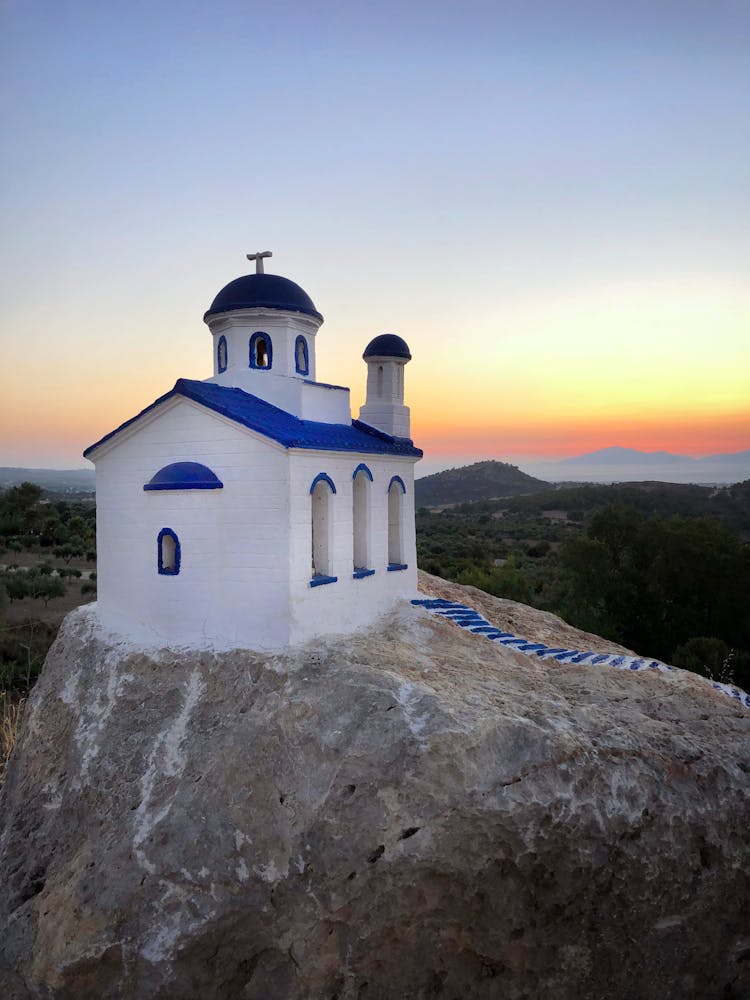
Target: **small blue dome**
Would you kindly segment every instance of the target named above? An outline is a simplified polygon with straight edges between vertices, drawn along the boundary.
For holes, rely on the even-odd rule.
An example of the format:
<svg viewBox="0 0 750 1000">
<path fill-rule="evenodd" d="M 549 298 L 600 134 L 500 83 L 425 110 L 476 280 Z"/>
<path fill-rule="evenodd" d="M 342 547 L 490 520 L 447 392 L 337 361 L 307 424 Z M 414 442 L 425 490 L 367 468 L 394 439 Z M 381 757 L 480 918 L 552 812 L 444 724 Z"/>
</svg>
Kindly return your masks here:
<svg viewBox="0 0 750 1000">
<path fill-rule="evenodd" d="M 322 322 L 324 317 L 316 310 L 311 299 L 303 289 L 293 281 L 278 275 L 254 273 L 237 278 L 225 286 L 215 297 L 210 308 L 204 315 L 204 322 L 216 314 L 250 308 L 269 308 L 297 312 L 312 316 Z"/>
<path fill-rule="evenodd" d="M 400 358 L 410 360 L 412 356 L 408 346 L 402 338 L 393 334 L 381 334 L 373 339 L 366 348 L 363 354 L 363 360 L 373 357 L 387 357 Z"/>
<path fill-rule="evenodd" d="M 157 472 L 143 488 L 145 491 L 168 490 L 208 489 L 218 489 L 223 488 L 223 484 L 211 469 L 202 464 L 194 462 L 177 462 L 164 467 Z"/>
</svg>

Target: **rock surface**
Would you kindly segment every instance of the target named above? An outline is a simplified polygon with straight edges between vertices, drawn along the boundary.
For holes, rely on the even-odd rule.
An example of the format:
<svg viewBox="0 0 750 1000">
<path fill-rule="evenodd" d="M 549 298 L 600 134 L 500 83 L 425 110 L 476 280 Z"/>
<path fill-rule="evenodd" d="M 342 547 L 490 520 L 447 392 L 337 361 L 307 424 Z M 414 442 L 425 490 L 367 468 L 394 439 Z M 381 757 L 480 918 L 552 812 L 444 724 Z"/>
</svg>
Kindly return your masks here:
<svg viewBox="0 0 750 1000">
<path fill-rule="evenodd" d="M 290 650 L 282 654 L 164 652 L 147 656 L 99 630 L 91 606 L 68 616 L 34 691 L 0 801 L 0 996 L 7 998 L 178 998 L 182 1000 L 390 1000 L 433 997 L 580 1000 L 750 996 L 748 869 L 750 715 L 694 675 L 623 672 L 534 660 L 406 605 L 376 631 Z M 619 647 L 578 633 L 549 615 L 423 576 L 423 590 L 478 606 L 487 617 L 530 637 L 610 651 Z"/>
</svg>

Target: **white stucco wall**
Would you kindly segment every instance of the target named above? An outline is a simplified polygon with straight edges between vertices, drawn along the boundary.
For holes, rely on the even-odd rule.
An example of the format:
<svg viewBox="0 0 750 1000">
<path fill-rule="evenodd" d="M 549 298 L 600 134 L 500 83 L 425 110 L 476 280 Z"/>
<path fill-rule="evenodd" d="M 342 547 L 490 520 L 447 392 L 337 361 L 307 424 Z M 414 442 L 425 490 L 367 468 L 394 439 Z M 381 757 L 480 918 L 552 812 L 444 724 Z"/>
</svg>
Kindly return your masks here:
<svg viewBox="0 0 750 1000">
<path fill-rule="evenodd" d="M 119 435 L 115 445 L 96 454 L 97 482 L 98 605 L 101 621 L 134 636 L 175 645 L 275 648 L 288 642 L 288 457 L 284 449 L 187 400 L 177 398 L 156 409 L 131 432 Z M 196 461 L 207 465 L 225 485 L 221 490 L 144 491 L 143 486 L 163 466 L 179 461 Z M 181 545 L 181 568 L 178 576 L 159 575 L 157 568 L 157 535 L 164 526 L 175 530 Z"/>
<path fill-rule="evenodd" d="M 290 641 L 300 642 L 321 634 L 347 632 L 372 622 L 396 602 L 416 595 L 416 551 L 414 509 L 414 459 L 351 453 L 336 453 L 297 450 L 290 452 Z M 331 573 L 338 578 L 335 583 L 311 587 L 311 504 L 310 487 L 317 474 L 325 472 L 335 483 L 336 493 L 332 498 L 333 519 Z M 370 487 L 370 546 L 372 575 L 357 579 L 353 578 L 353 473 L 360 462 L 365 463 L 374 476 Z M 388 572 L 388 486 L 393 475 L 399 475 L 406 486 L 402 514 L 403 550 L 408 569 Z"/>
<path fill-rule="evenodd" d="M 102 622 L 136 639 L 171 646 L 274 649 L 324 634 L 345 633 L 372 622 L 397 601 L 416 594 L 416 555 L 414 513 L 414 461 L 410 458 L 286 449 L 188 400 L 176 396 L 93 453 L 97 471 L 98 607 Z M 321 471 L 335 481 L 336 493 L 331 497 L 330 570 L 337 582 L 311 588 L 312 507 L 310 485 Z M 372 576 L 353 577 L 353 473 L 361 461 L 369 467 L 374 481 L 369 484 L 369 546 Z M 143 486 L 164 466 L 181 461 L 199 462 L 209 467 L 224 484 L 223 489 L 144 491 Z M 395 474 L 406 484 L 401 518 L 405 570 L 388 572 L 388 485 Z M 178 576 L 158 574 L 157 537 L 161 528 L 172 528 L 181 543 L 181 564 Z"/>
</svg>

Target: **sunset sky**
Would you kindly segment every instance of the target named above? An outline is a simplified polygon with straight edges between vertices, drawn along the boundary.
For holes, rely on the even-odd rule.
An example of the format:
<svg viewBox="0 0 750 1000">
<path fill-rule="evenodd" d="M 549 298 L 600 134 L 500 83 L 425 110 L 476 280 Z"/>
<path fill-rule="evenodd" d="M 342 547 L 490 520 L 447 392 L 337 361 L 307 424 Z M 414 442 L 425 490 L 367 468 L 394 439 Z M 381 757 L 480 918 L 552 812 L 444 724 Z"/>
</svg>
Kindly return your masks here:
<svg viewBox="0 0 750 1000">
<path fill-rule="evenodd" d="M 414 436 L 431 468 L 489 457 L 513 461 L 569 456 L 613 444 L 696 455 L 750 448 L 750 0 L 578 0 L 342 2 L 101 2 L 6 0 L 0 7 L 0 211 L 0 465 L 83 467 L 82 449 L 170 388 L 177 377 L 204 378 L 211 374 L 211 341 L 201 317 L 222 285 L 250 269 L 244 253 L 269 248 L 275 254 L 267 269 L 301 283 L 326 319 L 317 339 L 318 378 L 351 386 L 355 416 L 364 394 L 363 347 L 386 330 L 405 337 L 414 357 L 405 374 Z"/>
</svg>

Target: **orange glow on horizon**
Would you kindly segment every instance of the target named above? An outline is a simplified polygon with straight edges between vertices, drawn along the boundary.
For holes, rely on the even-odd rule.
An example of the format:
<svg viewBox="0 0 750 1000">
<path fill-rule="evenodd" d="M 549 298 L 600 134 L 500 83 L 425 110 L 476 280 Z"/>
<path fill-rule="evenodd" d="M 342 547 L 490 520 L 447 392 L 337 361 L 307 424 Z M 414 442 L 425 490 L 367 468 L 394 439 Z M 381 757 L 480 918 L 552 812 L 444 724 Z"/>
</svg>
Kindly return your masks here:
<svg viewBox="0 0 750 1000">
<path fill-rule="evenodd" d="M 591 415 L 588 419 L 572 418 L 553 420 L 548 415 L 524 422 L 518 420 L 511 426 L 448 426 L 443 422 L 437 426 L 430 426 L 418 420 L 413 425 L 414 438 L 430 457 L 486 454 L 493 457 L 505 455 L 544 458 L 566 458 L 615 445 L 645 451 L 666 451 L 695 457 L 740 451 L 750 448 L 750 410 L 728 414 L 707 414 L 700 417 L 674 416 L 670 419 L 637 417 L 628 420 Z"/>
</svg>

